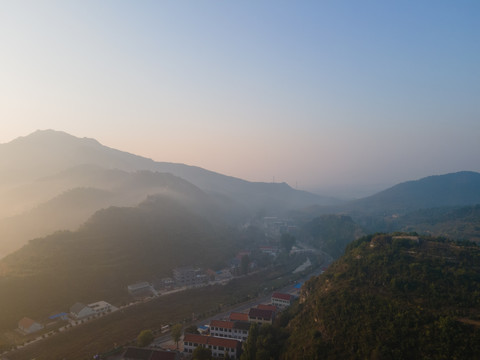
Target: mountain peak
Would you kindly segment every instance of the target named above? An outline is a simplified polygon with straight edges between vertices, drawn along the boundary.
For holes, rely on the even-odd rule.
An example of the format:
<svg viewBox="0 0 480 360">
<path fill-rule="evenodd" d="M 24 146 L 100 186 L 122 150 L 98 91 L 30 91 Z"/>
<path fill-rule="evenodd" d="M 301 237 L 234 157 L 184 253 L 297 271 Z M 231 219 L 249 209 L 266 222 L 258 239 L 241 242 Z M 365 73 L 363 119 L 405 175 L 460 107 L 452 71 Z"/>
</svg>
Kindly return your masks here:
<svg viewBox="0 0 480 360">
<path fill-rule="evenodd" d="M 62 144 L 75 141 L 89 142 L 93 144 L 100 145 L 100 144 L 97 140 L 90 138 L 80 138 L 69 134 L 65 132 L 51 129 L 47 129 L 43 130 L 40 129 L 26 136 L 16 138 L 9 143 L 10 144 L 30 142 L 49 142 L 62 143 Z"/>
</svg>

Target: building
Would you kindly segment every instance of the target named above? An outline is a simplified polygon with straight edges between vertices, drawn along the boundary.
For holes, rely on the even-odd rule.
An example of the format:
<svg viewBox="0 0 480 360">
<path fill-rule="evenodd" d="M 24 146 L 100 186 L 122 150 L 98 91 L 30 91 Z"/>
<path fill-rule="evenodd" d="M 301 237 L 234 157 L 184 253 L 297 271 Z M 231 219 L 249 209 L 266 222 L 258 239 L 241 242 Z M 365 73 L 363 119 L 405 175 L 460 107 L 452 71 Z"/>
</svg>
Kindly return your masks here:
<svg viewBox="0 0 480 360">
<path fill-rule="evenodd" d="M 126 351 L 123 354 L 121 359 L 124 360 L 179 360 L 181 355 L 177 352 L 152 349 L 132 347 L 128 347 Z"/>
<path fill-rule="evenodd" d="M 240 321 L 247 322 L 249 321 L 248 314 L 244 313 L 235 312 L 231 312 L 229 318 L 230 321 Z"/>
<path fill-rule="evenodd" d="M 150 296 L 155 294 L 154 290 L 150 283 L 146 282 L 142 282 L 133 284 L 127 286 L 128 291 L 132 296 L 137 297 L 145 297 Z"/>
<path fill-rule="evenodd" d="M 70 310 L 71 317 L 74 319 L 80 319 L 87 318 L 96 314 L 94 310 L 88 306 L 78 302 L 71 307 Z"/>
<path fill-rule="evenodd" d="M 96 314 L 103 314 L 118 310 L 119 309 L 112 305 L 107 302 L 103 301 L 99 301 L 88 305 L 91 309 L 93 309 Z"/>
<path fill-rule="evenodd" d="M 268 246 L 260 246 L 259 249 L 261 252 L 272 256 L 275 257 L 276 257 L 279 252 L 279 251 L 278 247 Z"/>
<path fill-rule="evenodd" d="M 62 312 L 60 313 L 59 313 L 49 316 L 48 319 L 53 321 L 64 320 L 68 320 L 68 314 L 66 312 Z"/>
<path fill-rule="evenodd" d="M 247 341 L 249 329 L 251 324 L 247 322 L 237 321 L 215 320 L 211 320 L 209 328 L 211 336 L 226 338 L 235 339 L 241 341 Z"/>
<path fill-rule="evenodd" d="M 277 308 L 275 305 L 262 304 L 258 304 L 260 305 L 257 305 L 257 309 L 264 310 L 270 310 L 274 312 L 277 312 L 278 309 Z"/>
<path fill-rule="evenodd" d="M 170 290 L 174 289 L 175 283 L 173 279 L 174 278 L 166 277 L 168 278 L 163 278 L 159 280 L 154 281 L 153 285 L 155 289 L 160 290 Z"/>
<path fill-rule="evenodd" d="M 248 314 L 248 321 L 260 324 L 269 323 L 267 324 L 272 324 L 275 316 L 275 312 L 271 310 L 264 310 L 256 308 L 251 308 Z"/>
<path fill-rule="evenodd" d="M 45 327 L 44 326 L 37 322 L 27 317 L 25 317 L 20 320 L 18 324 L 18 328 L 25 334 L 30 334 L 43 329 Z"/>
<path fill-rule="evenodd" d="M 184 354 L 188 355 L 193 353 L 193 352 L 198 346 L 202 346 L 206 348 L 211 350 L 213 358 L 224 358 L 226 353 L 232 359 L 239 359 L 241 352 L 241 342 L 237 340 L 217 337 L 200 335 L 194 334 L 190 334 L 186 333 L 184 336 Z"/>
<path fill-rule="evenodd" d="M 200 269 L 195 269 L 190 266 L 185 267 L 180 267 L 173 269 L 173 277 L 175 281 L 176 286 L 181 287 L 201 286 L 208 283 L 208 276 Z"/>
<path fill-rule="evenodd" d="M 294 300 L 294 296 L 289 294 L 279 293 L 277 292 L 273 294 L 271 299 L 271 303 L 281 309 L 288 307 L 292 304 Z"/>
</svg>

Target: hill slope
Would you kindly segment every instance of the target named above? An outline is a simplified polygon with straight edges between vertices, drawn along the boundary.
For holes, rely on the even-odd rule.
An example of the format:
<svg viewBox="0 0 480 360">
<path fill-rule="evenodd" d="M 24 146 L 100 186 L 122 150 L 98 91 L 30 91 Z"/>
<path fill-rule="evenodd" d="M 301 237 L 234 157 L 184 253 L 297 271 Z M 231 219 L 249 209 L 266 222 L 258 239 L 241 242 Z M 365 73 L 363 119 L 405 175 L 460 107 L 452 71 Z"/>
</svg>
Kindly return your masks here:
<svg viewBox="0 0 480 360">
<path fill-rule="evenodd" d="M 418 210 L 404 215 L 392 217 L 386 217 L 378 221 L 377 225 L 375 229 L 380 232 L 392 232 L 396 231 L 413 232 L 426 235 L 446 237 L 451 239 L 472 241 L 480 243 L 480 205 L 473 206 L 451 207 L 444 207 Z"/>
<path fill-rule="evenodd" d="M 403 236 L 377 235 L 365 237 L 351 244 L 343 257 L 336 262 L 322 275 L 307 282 L 302 290 L 301 303 L 288 327 L 291 334 L 284 355 L 284 359 L 356 359 L 360 358 L 383 359 L 427 358 L 434 359 L 472 359 L 480 357 L 480 248 L 469 243 L 457 243 L 425 238 L 417 240 Z"/>
<path fill-rule="evenodd" d="M 28 245 L 0 260 L 0 293 L 9 295 L 0 297 L 0 327 L 13 329 L 23 316 L 41 319 L 57 311 L 65 311 L 77 301 L 88 303 L 100 300 L 116 302 L 128 300 L 126 285 L 140 281 L 150 281 L 158 277 L 171 276 L 171 271 L 175 266 L 194 265 L 209 267 L 221 265 L 223 261 L 233 256 L 236 251 L 236 232 L 208 220 L 185 207 L 179 200 L 166 196 L 156 196 L 148 199 L 137 207 L 112 207 L 98 212 L 77 232 L 59 232 L 45 238 L 30 241 Z"/>
<path fill-rule="evenodd" d="M 18 194 L 33 194 L 47 198 L 60 189 L 72 187 L 49 200 L 21 214 L 0 219 L 0 257 L 21 247 L 31 239 L 45 236 L 59 230 L 75 230 L 98 210 L 112 206 L 136 206 L 149 195 L 160 194 L 174 198 L 181 202 L 192 211 L 227 220 L 232 217 L 241 218 L 241 210 L 229 205 L 223 204 L 221 200 L 208 195 L 192 184 L 180 178 L 170 174 L 145 171 L 127 172 L 119 170 L 109 170 L 94 166 L 78 166 L 16 189 Z"/>
<path fill-rule="evenodd" d="M 402 183 L 369 197 L 352 202 L 345 207 L 350 212 L 358 212 L 383 215 L 402 214 L 420 209 L 448 206 L 460 206 L 480 204 L 480 173 L 463 171 L 465 172 L 460 172 L 436 176 L 427 177 L 419 180 L 406 182 Z"/>
<path fill-rule="evenodd" d="M 353 241 L 364 235 L 363 229 L 353 221 L 351 217 L 343 215 L 323 215 L 313 219 L 302 226 L 301 231 L 301 238 L 307 243 L 329 254 L 334 258 L 337 258 L 343 254 L 346 246 Z"/>
</svg>

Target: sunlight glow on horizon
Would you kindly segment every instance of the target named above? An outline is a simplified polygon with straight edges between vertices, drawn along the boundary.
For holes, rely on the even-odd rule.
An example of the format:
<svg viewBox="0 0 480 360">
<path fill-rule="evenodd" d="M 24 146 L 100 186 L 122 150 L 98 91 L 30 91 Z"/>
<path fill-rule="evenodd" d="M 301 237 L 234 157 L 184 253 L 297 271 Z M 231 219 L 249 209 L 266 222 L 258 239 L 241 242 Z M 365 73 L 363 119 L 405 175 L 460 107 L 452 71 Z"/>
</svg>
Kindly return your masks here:
<svg viewBox="0 0 480 360">
<path fill-rule="evenodd" d="M 434 174 L 465 170 L 480 171 L 476 154 L 480 154 L 480 71 L 480 49 L 475 46 L 480 32 L 480 5 L 472 2 L 407 2 L 388 4 L 378 1 L 360 4 L 356 2 L 304 2 L 297 4 L 281 1 L 229 3 L 125 2 L 49 2 L 19 1 L 0 4 L 0 38 L 2 42 L 0 76 L 0 144 L 42 129 L 55 129 L 80 137 L 95 138 L 104 145 L 161 161 L 184 163 L 252 181 L 282 181 L 308 189 L 337 185 L 366 184 L 392 184 Z"/>
</svg>

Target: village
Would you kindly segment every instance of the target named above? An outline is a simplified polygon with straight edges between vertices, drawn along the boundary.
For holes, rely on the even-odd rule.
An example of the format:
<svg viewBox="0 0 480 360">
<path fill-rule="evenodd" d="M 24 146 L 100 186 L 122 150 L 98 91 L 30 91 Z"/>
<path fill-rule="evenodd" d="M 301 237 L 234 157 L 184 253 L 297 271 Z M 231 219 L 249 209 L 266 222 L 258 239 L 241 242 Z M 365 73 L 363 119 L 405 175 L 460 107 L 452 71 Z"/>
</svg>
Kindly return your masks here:
<svg viewBox="0 0 480 360">
<path fill-rule="evenodd" d="M 196 349 L 200 347 L 209 350 L 214 359 L 239 359 L 242 352 L 243 344 L 247 341 L 251 326 L 260 326 L 264 324 L 272 324 L 277 314 L 291 305 L 296 298 L 293 294 L 274 292 L 268 304 L 259 304 L 250 308 L 244 312 L 230 312 L 226 318 L 220 319 L 212 319 L 208 324 L 199 326 L 195 329 L 185 330 L 179 345 L 170 346 L 168 341 L 162 346 L 154 342 L 152 346 L 144 348 L 131 346 L 127 348 L 122 355 L 112 357 L 109 359 L 128 360 L 174 360 L 187 359 L 191 358 Z M 162 349 L 157 349 L 154 347 L 162 347 Z"/>
<path fill-rule="evenodd" d="M 56 334 L 109 315 L 123 309 L 147 302 L 159 297 L 190 289 L 214 285 L 225 285 L 234 279 L 254 274 L 272 263 L 283 250 L 278 243 L 270 243 L 256 246 L 255 251 L 249 250 L 244 250 L 237 253 L 235 257 L 228 261 L 228 266 L 220 270 L 204 269 L 192 266 L 183 266 L 172 269 L 172 276 L 148 281 L 141 281 L 130 284 L 125 288 L 132 300 L 127 303 L 114 305 L 104 300 L 86 304 L 77 301 L 66 311 L 55 313 L 42 320 L 25 317 L 21 319 L 15 332 L 20 336 L 12 350 L 19 349 L 36 343 Z M 192 354 L 197 343 L 211 348 L 216 355 L 223 351 L 233 358 L 238 357 L 242 342 L 248 337 L 249 324 L 253 322 L 262 323 L 272 323 L 276 313 L 290 304 L 294 296 L 290 294 L 273 293 L 270 303 L 260 304 L 245 313 L 233 313 L 228 318 L 214 321 L 223 321 L 222 323 L 206 324 L 206 329 L 199 329 L 200 334 L 186 334 L 186 346 L 184 340 L 183 351 L 184 355 Z M 263 224 L 266 233 L 273 237 L 278 237 L 281 232 L 287 230 L 286 221 L 279 221 L 275 218 L 265 218 Z M 292 246 L 288 249 L 290 255 L 301 253 L 315 253 L 316 251 L 304 246 Z M 312 265 L 311 259 L 307 257 L 305 262 L 296 268 L 294 272 L 301 272 L 309 269 Z M 223 339 L 229 339 L 231 347 L 213 344 L 216 338 Z M 162 332 L 168 331 L 169 325 L 165 324 L 162 328 Z M 125 358 L 132 359 L 136 358 L 131 356 Z M 2 355 L 8 354 L 7 350 Z M 26 338 L 22 342 L 21 337 Z"/>
</svg>

